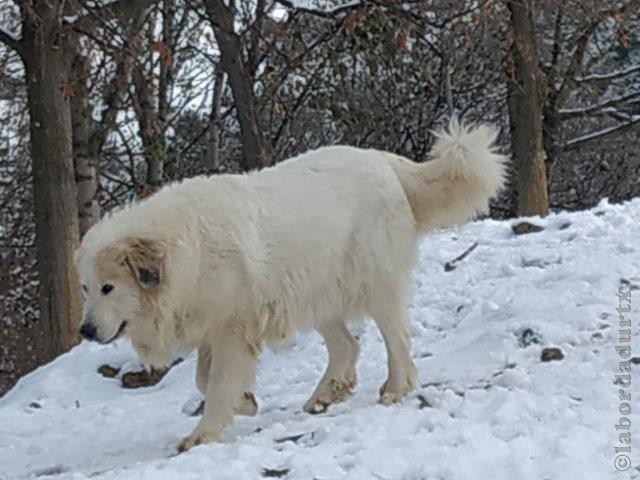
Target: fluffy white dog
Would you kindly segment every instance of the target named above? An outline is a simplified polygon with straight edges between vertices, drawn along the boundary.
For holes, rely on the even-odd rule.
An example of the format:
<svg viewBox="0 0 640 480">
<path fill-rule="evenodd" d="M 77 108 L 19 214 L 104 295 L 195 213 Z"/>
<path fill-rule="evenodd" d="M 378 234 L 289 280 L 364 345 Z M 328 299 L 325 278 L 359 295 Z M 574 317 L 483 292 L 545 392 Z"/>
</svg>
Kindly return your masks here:
<svg viewBox="0 0 640 480">
<path fill-rule="evenodd" d="M 329 356 L 327 370 L 303 409 L 314 414 L 347 397 L 355 386 L 359 345 L 347 328 L 348 321 L 370 316 L 377 324 L 387 345 L 388 377 L 380 390 L 380 402 L 386 405 L 400 400 L 415 387 L 417 373 L 410 355 L 410 339 L 405 310 L 419 235 L 433 229 L 455 225 L 487 210 L 488 200 L 501 189 L 505 176 L 504 157 L 492 151 L 496 133 L 486 125 L 469 128 L 452 121 L 448 131 L 439 134 L 427 163 L 418 164 L 391 153 L 340 146 L 318 149 L 256 173 L 195 178 L 167 186 L 152 197 L 110 214 L 87 233 L 77 254 L 78 272 L 86 297 L 82 330 L 84 337 L 106 343 L 126 334 L 147 366 L 166 366 L 177 347 L 198 348 L 197 385 L 207 400 L 198 428 L 180 443 L 179 450 L 219 439 L 222 428 L 231 422 L 234 411 L 246 409 L 261 347 L 278 343 L 297 330 L 316 329 L 324 338 Z"/>
</svg>

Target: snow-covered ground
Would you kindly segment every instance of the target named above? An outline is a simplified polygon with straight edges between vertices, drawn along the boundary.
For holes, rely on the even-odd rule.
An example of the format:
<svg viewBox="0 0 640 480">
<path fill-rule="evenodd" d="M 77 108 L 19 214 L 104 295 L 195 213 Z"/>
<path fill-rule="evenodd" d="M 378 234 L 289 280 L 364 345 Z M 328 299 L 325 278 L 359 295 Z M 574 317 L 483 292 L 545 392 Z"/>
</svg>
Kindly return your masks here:
<svg viewBox="0 0 640 480">
<path fill-rule="evenodd" d="M 356 327 L 363 348 L 358 370 L 360 381 L 354 397 L 319 416 L 304 414 L 300 408 L 323 372 L 326 355 L 318 334 L 301 335 L 295 344 L 277 353 L 264 353 L 256 389 L 261 412 L 255 417 L 237 417 L 235 424 L 224 432 L 224 443 L 201 446 L 181 455 L 174 455 L 175 444 L 195 426 L 197 419 L 182 412 L 184 406 L 196 396 L 193 355 L 176 367 L 155 387 L 123 391 L 117 379 L 106 379 L 95 372 L 105 362 L 117 366 L 136 363 L 130 347 L 124 342 L 104 347 L 86 343 L 22 379 L 0 402 L 0 478 L 111 479 L 248 479 L 280 476 L 289 479 L 370 479 L 515 480 L 640 478 L 640 435 L 632 439 L 631 470 L 619 475 L 614 468 L 614 446 L 620 446 L 614 426 L 619 419 L 618 387 L 613 382 L 619 364 L 614 347 L 618 342 L 617 293 L 620 282 L 633 284 L 632 309 L 640 313 L 640 199 L 623 205 L 601 205 L 592 211 L 571 214 L 563 213 L 532 221 L 545 227 L 544 231 L 515 237 L 510 222 L 484 221 L 431 235 L 424 240 L 415 274 L 415 292 L 408 307 L 412 322 L 413 354 L 423 385 L 400 404 L 387 408 L 376 403 L 378 389 L 387 372 L 382 339 L 371 322 Z M 562 361 L 540 362 L 541 350 L 548 346 L 559 347 L 565 355 Z M 450 273 L 443 266 L 476 242 L 480 245 Z M 640 315 L 632 313 L 634 350 L 638 356 Z M 640 365 L 632 365 L 632 395 L 637 399 Z M 631 415 L 633 433 L 638 432 L 640 417 Z M 529 328 L 525 344 L 521 334 Z"/>
</svg>

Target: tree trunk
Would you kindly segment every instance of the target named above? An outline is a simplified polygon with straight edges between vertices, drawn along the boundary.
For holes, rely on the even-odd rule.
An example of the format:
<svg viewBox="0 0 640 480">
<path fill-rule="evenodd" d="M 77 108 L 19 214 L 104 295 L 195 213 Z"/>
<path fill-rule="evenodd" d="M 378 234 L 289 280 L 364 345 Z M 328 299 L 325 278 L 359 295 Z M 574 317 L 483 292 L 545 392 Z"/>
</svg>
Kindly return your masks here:
<svg viewBox="0 0 640 480">
<path fill-rule="evenodd" d="M 82 236 L 100 219 L 100 206 L 97 198 L 98 186 L 98 171 L 100 147 L 94 146 L 95 122 L 92 116 L 92 108 L 89 102 L 89 93 L 86 86 L 86 81 L 90 74 L 89 59 L 82 55 L 77 55 L 73 62 L 73 94 L 71 98 L 71 109 L 73 142 L 73 154 L 74 160 L 80 235 Z"/>
<path fill-rule="evenodd" d="M 80 315 L 80 300 L 73 260 L 74 250 L 78 243 L 78 222 L 72 151 L 71 116 L 69 102 L 69 61 L 67 40 L 61 18 L 61 2 L 52 0 L 23 6 L 24 61 L 26 70 L 28 102 L 30 118 L 30 138 L 33 178 L 33 191 L 35 207 L 37 265 L 39 276 L 40 313 L 46 347 L 45 355 L 49 360 L 67 350 L 76 343 L 78 322 Z"/>
<path fill-rule="evenodd" d="M 510 32 L 512 36 L 508 62 L 508 101 L 515 172 L 515 189 L 517 197 L 517 214 L 522 215 L 547 215 L 549 210 L 542 123 L 542 111 L 539 82 L 538 57 L 532 8 L 532 0 L 510 0 L 508 4 L 511 16 Z"/>
<path fill-rule="evenodd" d="M 135 69 L 133 73 L 135 88 L 134 108 L 135 108 L 139 126 L 140 134 L 144 149 L 144 156 L 147 167 L 145 183 L 143 187 L 143 196 L 147 196 L 158 190 L 163 182 L 163 173 L 166 156 L 166 142 L 155 106 L 155 99 L 148 80 L 144 76 L 140 69 Z"/>
<path fill-rule="evenodd" d="M 212 24 L 216 40 L 221 53 L 221 63 L 227 75 L 233 94 L 240 127 L 244 161 L 242 166 L 246 170 L 260 169 L 270 164 L 269 155 L 258 114 L 253 89 L 250 68 L 244 56 L 241 37 L 235 32 L 235 9 L 225 4 L 224 0 L 205 0 L 204 4 L 209 18 Z"/>
<path fill-rule="evenodd" d="M 221 115 L 221 106 L 224 83 L 224 72 L 218 68 L 215 75 L 214 90 L 213 94 L 207 145 L 207 149 L 205 161 L 205 166 L 208 173 L 213 173 L 217 171 L 220 165 L 219 149 L 220 145 Z"/>
</svg>

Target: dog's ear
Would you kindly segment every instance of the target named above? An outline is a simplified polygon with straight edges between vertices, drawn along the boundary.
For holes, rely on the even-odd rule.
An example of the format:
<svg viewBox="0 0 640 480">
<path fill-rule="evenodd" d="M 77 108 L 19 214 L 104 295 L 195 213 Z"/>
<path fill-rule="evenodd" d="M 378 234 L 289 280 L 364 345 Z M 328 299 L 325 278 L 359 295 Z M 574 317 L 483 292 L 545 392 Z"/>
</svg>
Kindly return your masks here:
<svg viewBox="0 0 640 480">
<path fill-rule="evenodd" d="M 124 251 L 124 261 L 139 284 L 144 289 L 150 289 L 159 286 L 163 281 L 164 262 L 166 254 L 162 245 L 158 242 L 149 239 L 133 238 L 129 238 L 125 240 Z"/>
</svg>

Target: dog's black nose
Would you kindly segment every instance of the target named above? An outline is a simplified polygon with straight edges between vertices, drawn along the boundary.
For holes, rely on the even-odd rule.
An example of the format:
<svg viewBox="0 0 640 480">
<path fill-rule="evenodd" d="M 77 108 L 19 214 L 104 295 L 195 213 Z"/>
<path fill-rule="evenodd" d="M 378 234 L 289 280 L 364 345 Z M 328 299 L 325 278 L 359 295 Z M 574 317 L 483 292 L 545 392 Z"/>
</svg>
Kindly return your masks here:
<svg viewBox="0 0 640 480">
<path fill-rule="evenodd" d="M 91 340 L 95 340 L 96 334 L 96 328 L 93 324 L 89 323 L 86 323 L 81 326 L 80 333 L 84 338 L 91 341 Z"/>
</svg>

